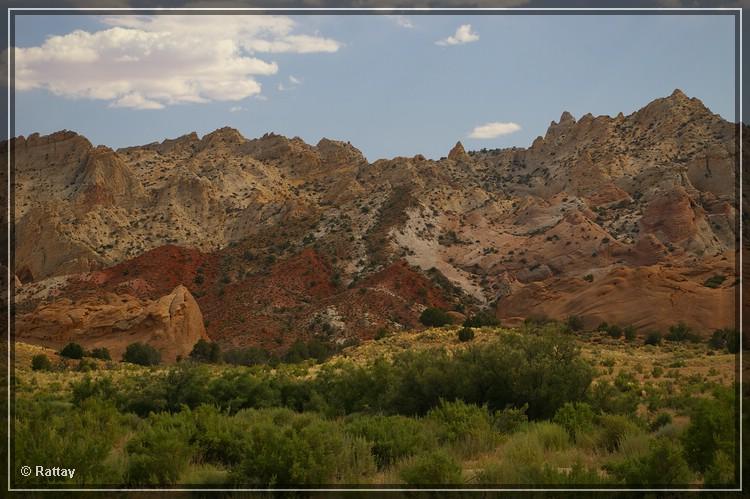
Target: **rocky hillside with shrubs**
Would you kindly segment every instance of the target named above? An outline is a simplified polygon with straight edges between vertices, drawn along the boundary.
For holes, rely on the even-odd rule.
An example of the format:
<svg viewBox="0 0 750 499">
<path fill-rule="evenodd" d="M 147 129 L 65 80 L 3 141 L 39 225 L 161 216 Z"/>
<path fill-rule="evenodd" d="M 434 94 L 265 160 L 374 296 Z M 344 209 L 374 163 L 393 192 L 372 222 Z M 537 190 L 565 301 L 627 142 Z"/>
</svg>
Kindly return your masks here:
<svg viewBox="0 0 750 499">
<path fill-rule="evenodd" d="M 438 161 L 419 156 L 368 161 L 352 144 L 326 139 L 314 145 L 271 133 L 252 140 L 227 127 L 199 137 L 194 133 L 157 143 L 112 150 L 69 131 L 15 138 L 2 146 L 12 149 L 14 161 L 16 306 L 20 317 L 15 329 L 19 338 L 56 348 L 74 338 L 83 344 L 121 349 L 132 333 L 145 342 L 186 342 L 165 356 L 184 355 L 197 338 L 207 336 L 229 349 L 255 347 L 283 353 L 299 340 L 344 345 L 388 331 L 415 328 L 425 308 L 443 309 L 458 323 L 482 311 L 511 326 L 531 317 L 579 318 L 588 329 L 604 322 L 635 328 L 640 336 L 655 330 L 663 332 L 680 320 L 704 338 L 717 329 L 734 326 L 736 303 L 735 243 L 737 239 L 736 126 L 709 111 L 700 101 L 677 90 L 629 115 L 574 117 L 566 112 L 527 148 L 468 151 L 459 143 Z M 178 287 L 191 311 L 182 319 L 150 310 Z"/>
</svg>

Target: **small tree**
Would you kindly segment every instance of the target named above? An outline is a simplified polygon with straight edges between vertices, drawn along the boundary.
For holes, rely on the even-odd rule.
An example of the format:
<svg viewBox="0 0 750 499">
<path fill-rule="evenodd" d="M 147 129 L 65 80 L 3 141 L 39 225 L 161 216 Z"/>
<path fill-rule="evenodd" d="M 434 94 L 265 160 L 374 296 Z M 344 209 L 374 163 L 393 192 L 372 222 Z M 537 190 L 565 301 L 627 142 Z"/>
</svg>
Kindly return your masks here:
<svg viewBox="0 0 750 499">
<path fill-rule="evenodd" d="M 660 335 L 662 334 L 657 331 L 652 331 L 647 334 L 647 335 L 644 341 L 645 346 L 646 345 L 660 345 L 662 341 L 662 336 Z"/>
<path fill-rule="evenodd" d="M 61 356 L 72 359 L 81 359 L 84 355 L 84 350 L 81 345 L 71 342 L 66 345 L 59 353 Z"/>
<path fill-rule="evenodd" d="M 220 346 L 216 343 L 207 341 L 204 339 L 199 339 L 190 353 L 190 358 L 196 361 L 201 362 L 216 363 L 220 361 L 221 357 Z"/>
<path fill-rule="evenodd" d="M 107 348 L 101 347 L 103 348 L 99 348 L 93 349 L 90 353 L 91 357 L 103 360 L 111 360 L 110 352 L 109 352 Z"/>
<path fill-rule="evenodd" d="M 122 359 L 123 361 L 145 366 L 156 365 L 161 362 L 161 356 L 160 352 L 150 345 L 139 342 L 128 345 Z"/>
<path fill-rule="evenodd" d="M 635 327 L 631 325 L 629 325 L 624 328 L 624 332 L 625 338 L 628 341 L 633 341 L 637 338 L 637 333 Z"/>
<path fill-rule="evenodd" d="M 438 308 L 431 307 L 424 310 L 420 316 L 420 322 L 424 325 L 430 327 L 440 327 L 452 323 L 452 320 L 445 310 Z"/>
<path fill-rule="evenodd" d="M 580 316 L 572 315 L 567 318 L 566 323 L 567 326 L 570 331 L 576 332 L 580 331 L 584 328 L 584 324 L 583 320 Z"/>
<path fill-rule="evenodd" d="M 458 337 L 459 341 L 463 342 L 467 342 L 472 340 L 473 339 L 475 335 L 474 331 L 470 328 L 469 327 L 465 327 L 458 331 Z"/>
<path fill-rule="evenodd" d="M 33 371 L 47 371 L 52 369 L 52 365 L 48 357 L 44 354 L 39 354 L 34 356 L 33 355 L 31 366 Z"/>
<path fill-rule="evenodd" d="M 623 333 L 621 328 L 617 325 L 610 325 L 607 331 L 609 336 L 616 339 L 621 337 Z"/>
<path fill-rule="evenodd" d="M 463 325 L 466 327 L 477 327 L 492 326 L 496 326 L 500 325 L 500 323 L 496 316 L 490 311 L 485 310 L 478 313 L 466 319 Z"/>
</svg>

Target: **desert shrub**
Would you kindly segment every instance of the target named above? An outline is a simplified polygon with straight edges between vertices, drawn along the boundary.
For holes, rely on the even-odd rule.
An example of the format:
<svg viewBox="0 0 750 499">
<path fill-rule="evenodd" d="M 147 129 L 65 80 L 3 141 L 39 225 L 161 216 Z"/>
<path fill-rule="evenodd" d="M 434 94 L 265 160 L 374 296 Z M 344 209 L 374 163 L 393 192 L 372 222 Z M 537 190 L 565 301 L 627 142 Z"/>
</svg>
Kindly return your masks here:
<svg viewBox="0 0 750 499">
<path fill-rule="evenodd" d="M 683 457 L 680 445 L 666 439 L 653 440 L 648 453 L 643 456 L 628 459 L 608 466 L 608 471 L 628 485 L 646 485 L 653 486 L 688 485 L 693 478 L 689 468 Z"/>
<path fill-rule="evenodd" d="M 123 361 L 145 366 L 156 365 L 161 362 L 161 353 L 153 347 L 147 344 L 137 342 L 129 345 L 123 355 Z"/>
<path fill-rule="evenodd" d="M 545 451 L 549 450 L 558 451 L 568 448 L 570 444 L 570 438 L 568 432 L 561 426 L 557 424 L 545 421 L 541 421 L 529 425 L 526 431 L 539 441 Z"/>
<path fill-rule="evenodd" d="M 216 363 L 221 360 L 221 353 L 219 345 L 214 342 L 210 342 L 203 339 L 199 339 L 194 346 L 189 355 L 191 359 L 199 362 Z"/>
<path fill-rule="evenodd" d="M 374 338 L 376 340 L 380 340 L 386 338 L 389 334 L 389 330 L 384 327 L 380 327 L 376 332 Z"/>
<path fill-rule="evenodd" d="M 335 482 L 337 477 L 350 472 L 351 463 L 348 458 L 353 455 L 362 457 L 361 449 L 352 453 L 351 445 L 368 445 L 362 440 L 353 440 L 348 438 L 336 424 L 320 419 L 316 416 L 303 414 L 292 418 L 285 424 L 279 421 L 270 421 L 264 418 L 252 424 L 245 432 L 246 452 L 240 463 L 232 469 L 230 476 L 235 483 L 269 486 L 308 485 L 322 485 Z"/>
<path fill-rule="evenodd" d="M 126 482 L 131 485 L 167 485 L 176 483 L 182 473 L 187 467 L 196 451 L 194 444 L 190 443 L 195 429 L 194 424 L 189 413 L 184 412 L 177 415 L 159 414 L 154 414 L 150 416 L 147 427 L 128 442 L 126 446 L 128 458 L 128 464 Z"/>
<path fill-rule="evenodd" d="M 672 418 L 671 414 L 665 412 L 661 412 L 653 420 L 650 425 L 650 430 L 653 432 L 657 431 L 663 427 L 667 425 L 672 423 Z"/>
<path fill-rule="evenodd" d="M 607 334 L 611 337 L 616 339 L 621 337 L 623 333 L 622 329 L 620 326 L 616 325 L 609 325 L 607 329 Z"/>
<path fill-rule="evenodd" d="M 420 486 L 441 484 L 448 485 L 462 483 L 461 470 L 460 466 L 449 454 L 444 451 L 439 450 L 418 456 L 410 463 L 404 466 L 400 471 L 399 476 L 406 484 L 414 486 Z"/>
<path fill-rule="evenodd" d="M 283 357 L 283 361 L 290 363 L 298 363 L 310 359 L 314 359 L 318 362 L 322 362 L 332 355 L 336 351 L 335 347 L 328 343 L 317 339 L 312 339 L 306 342 L 301 340 L 297 340 L 291 345 L 289 349 Z"/>
<path fill-rule="evenodd" d="M 654 378 L 658 378 L 661 377 L 664 372 L 664 369 L 660 366 L 654 366 L 652 370 L 652 375 Z"/>
<path fill-rule="evenodd" d="M 79 363 L 77 367 L 77 371 L 82 372 L 87 372 L 92 370 L 96 370 L 98 367 L 97 363 L 93 359 L 84 358 L 79 361 Z"/>
<path fill-rule="evenodd" d="M 611 453 L 619 448 L 621 440 L 629 433 L 637 433 L 642 431 L 631 419 L 622 415 L 604 414 L 598 417 L 597 425 L 603 430 L 599 436 L 598 446 Z"/>
<path fill-rule="evenodd" d="M 105 458 L 111 454 L 114 444 L 130 426 L 126 418 L 120 415 L 112 403 L 96 399 L 87 400 L 79 407 L 52 402 L 42 397 L 29 400 L 19 397 L 16 401 L 16 420 L 14 437 L 15 461 L 20 467 L 21 463 L 62 463 L 75 463 L 76 471 L 72 483 L 64 478 L 22 477 L 19 472 L 16 476 L 19 483 L 30 484 L 52 483 L 86 485 L 106 483 L 121 483 L 121 470 Z"/>
<path fill-rule="evenodd" d="M 670 341 L 681 342 L 687 341 L 696 342 L 700 341 L 700 338 L 684 323 L 681 322 L 676 325 L 670 326 L 669 331 L 665 338 Z"/>
<path fill-rule="evenodd" d="M 444 309 L 431 307 L 423 311 L 419 319 L 422 324 L 428 327 L 440 327 L 452 323 L 452 319 Z"/>
<path fill-rule="evenodd" d="M 101 347 L 103 348 L 96 348 L 91 351 L 89 355 L 91 357 L 103 360 L 111 360 L 111 356 L 109 351 L 107 348 Z"/>
<path fill-rule="evenodd" d="M 708 342 L 711 347 L 718 350 L 726 349 L 729 353 L 737 353 L 739 350 L 739 335 L 737 331 L 733 329 L 720 329 L 715 330 Z"/>
<path fill-rule="evenodd" d="M 637 332 L 634 326 L 630 325 L 628 325 L 623 330 L 625 338 L 628 341 L 633 341 L 635 340 L 637 336 Z"/>
<path fill-rule="evenodd" d="M 528 410 L 528 404 L 525 404 L 519 408 L 509 407 L 499 411 L 495 411 L 492 417 L 492 427 L 497 431 L 503 434 L 510 434 L 516 431 L 529 420 L 525 412 Z"/>
<path fill-rule="evenodd" d="M 727 454 L 722 451 L 717 451 L 713 461 L 704 474 L 704 482 L 707 486 L 720 487 L 735 487 L 738 481 L 737 471 L 734 462 Z"/>
<path fill-rule="evenodd" d="M 245 428 L 241 423 L 240 418 L 229 416 L 220 412 L 214 406 L 202 405 L 194 411 L 195 431 L 193 439 L 200 452 L 201 457 L 204 462 L 218 463 L 225 466 L 230 467 L 239 463 L 245 455 L 245 443 L 243 437 Z"/>
<path fill-rule="evenodd" d="M 565 323 L 570 331 L 577 332 L 583 330 L 584 326 L 583 320 L 580 316 L 572 315 L 567 318 Z"/>
<path fill-rule="evenodd" d="M 594 413 L 590 405 L 584 402 L 566 402 L 555 414 L 553 421 L 564 428 L 569 434 L 571 438 L 575 439 L 580 434 L 591 429 L 593 425 Z"/>
<path fill-rule="evenodd" d="M 652 345 L 657 346 L 661 344 L 662 338 L 661 334 L 657 330 L 648 332 L 644 341 L 644 345 Z"/>
<path fill-rule="evenodd" d="M 592 274 L 587 274 L 582 278 L 586 281 L 589 282 L 593 282 L 594 278 Z"/>
<path fill-rule="evenodd" d="M 255 347 L 249 347 L 247 348 L 227 350 L 222 353 L 222 357 L 225 362 L 229 364 L 249 366 L 261 364 L 265 364 L 271 362 L 272 358 L 271 354 L 267 351 L 263 349 Z"/>
<path fill-rule="evenodd" d="M 484 310 L 472 316 L 468 317 L 465 321 L 463 325 L 465 327 L 472 327 L 499 326 L 500 323 L 496 316 L 490 311 Z"/>
<path fill-rule="evenodd" d="M 74 359 L 81 359 L 84 355 L 84 350 L 82 346 L 77 343 L 71 342 L 66 345 L 60 350 L 59 355 L 67 358 Z"/>
<path fill-rule="evenodd" d="M 400 459 L 411 456 L 430 448 L 435 444 L 432 436 L 419 421 L 404 416 L 360 415 L 349 418 L 345 425 L 345 431 L 351 435 L 363 437 L 372 444 L 372 452 L 378 467 L 382 469 L 392 465 Z"/>
<path fill-rule="evenodd" d="M 489 415 L 486 408 L 464 403 L 463 401 L 446 402 L 445 400 L 440 400 L 439 405 L 428 412 L 427 419 L 436 423 L 438 430 L 438 438 L 444 442 L 453 443 L 466 438 L 473 434 L 480 434 L 485 435 L 491 431 L 491 425 Z"/>
<path fill-rule="evenodd" d="M 720 287 L 722 283 L 726 280 L 726 276 L 722 275 L 714 275 L 704 281 L 704 286 L 711 288 L 716 288 Z"/>
<path fill-rule="evenodd" d="M 473 340 L 473 339 L 475 335 L 474 331 L 470 328 L 468 327 L 464 327 L 458 331 L 457 336 L 460 342 L 467 342 Z"/>
<path fill-rule="evenodd" d="M 622 391 L 610 381 L 602 380 L 592 387 L 588 395 L 588 401 L 593 409 L 598 413 L 621 414 L 627 415 L 635 413 L 639 400 L 639 395 L 636 390 L 630 390 Z"/>
<path fill-rule="evenodd" d="M 33 355 L 31 366 L 32 370 L 37 371 L 47 371 L 52 369 L 52 364 L 48 357 L 44 354 Z"/>
<path fill-rule="evenodd" d="M 728 456 L 734 456 L 735 421 L 733 408 L 735 404 L 731 392 L 718 399 L 700 399 L 695 401 L 690 416 L 690 424 L 683 435 L 682 440 L 686 458 L 692 469 L 704 473 L 713 464 L 716 453 L 722 451 Z"/>
</svg>

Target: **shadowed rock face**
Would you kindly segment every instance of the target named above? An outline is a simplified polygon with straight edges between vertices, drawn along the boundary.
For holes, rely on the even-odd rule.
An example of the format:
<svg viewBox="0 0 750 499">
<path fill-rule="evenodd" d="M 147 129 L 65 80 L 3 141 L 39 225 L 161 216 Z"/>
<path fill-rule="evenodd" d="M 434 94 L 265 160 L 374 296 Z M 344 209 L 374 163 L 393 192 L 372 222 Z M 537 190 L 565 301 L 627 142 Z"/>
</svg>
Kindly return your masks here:
<svg viewBox="0 0 750 499">
<path fill-rule="evenodd" d="M 12 140 L 16 170 L 16 274 L 24 284 L 17 305 L 24 313 L 64 297 L 85 301 L 104 289 L 140 300 L 157 300 L 181 284 L 190 290 L 207 319 L 208 335 L 226 344 L 285 348 L 298 337 L 325 336 L 340 341 L 354 337 L 370 337 L 379 328 L 412 327 L 424 306 L 495 307 L 498 316 L 511 321 L 541 311 L 558 319 L 575 313 L 587 320 L 612 319 L 654 328 L 683 319 L 702 332 L 732 324 L 736 228 L 735 169 L 735 126 L 709 111 L 701 102 L 677 91 L 629 115 L 574 117 L 567 112 L 529 147 L 467 152 L 459 141 L 444 160 L 431 161 L 420 155 L 370 162 L 351 144 L 324 138 L 316 145 L 274 134 L 250 140 L 228 127 L 199 138 L 194 132 L 172 140 L 111 151 L 69 131 Z M 727 277 L 717 289 L 702 284 L 715 273 Z M 645 275 L 639 287 L 626 284 Z M 641 320 L 645 309 L 654 319 Z"/>
<path fill-rule="evenodd" d="M 201 312 L 190 292 L 183 286 L 178 286 L 170 293 L 155 300 L 142 300 L 127 294 L 104 293 L 100 297 L 73 301 L 63 298 L 41 306 L 31 313 L 18 316 L 16 323 L 16 339 L 59 349 L 70 342 L 80 343 L 86 350 L 103 347 L 108 348 L 113 358 L 119 360 L 129 344 L 136 342 L 148 343 L 160 351 L 164 362 L 174 362 L 178 356 L 186 357 L 199 339 L 207 339 Z"/>
</svg>

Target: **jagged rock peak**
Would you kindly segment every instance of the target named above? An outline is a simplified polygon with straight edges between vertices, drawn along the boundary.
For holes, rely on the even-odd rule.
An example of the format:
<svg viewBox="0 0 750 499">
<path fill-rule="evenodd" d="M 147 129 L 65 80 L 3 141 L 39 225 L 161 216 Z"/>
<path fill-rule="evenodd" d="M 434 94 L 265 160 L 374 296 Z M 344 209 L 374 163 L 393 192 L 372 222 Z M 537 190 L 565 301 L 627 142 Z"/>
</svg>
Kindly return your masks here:
<svg viewBox="0 0 750 499">
<path fill-rule="evenodd" d="M 461 142 L 459 140 L 455 145 L 450 151 L 447 158 L 456 161 L 468 158 L 468 156 Z"/>
<path fill-rule="evenodd" d="M 207 134 L 203 136 L 202 141 L 205 142 L 214 142 L 218 140 L 228 141 L 233 142 L 242 142 L 246 140 L 244 136 L 236 129 L 231 127 L 225 126 Z"/>
<path fill-rule="evenodd" d="M 576 121 L 572 114 L 567 111 L 564 111 L 561 116 L 560 119 L 559 124 L 574 124 Z"/>
</svg>

